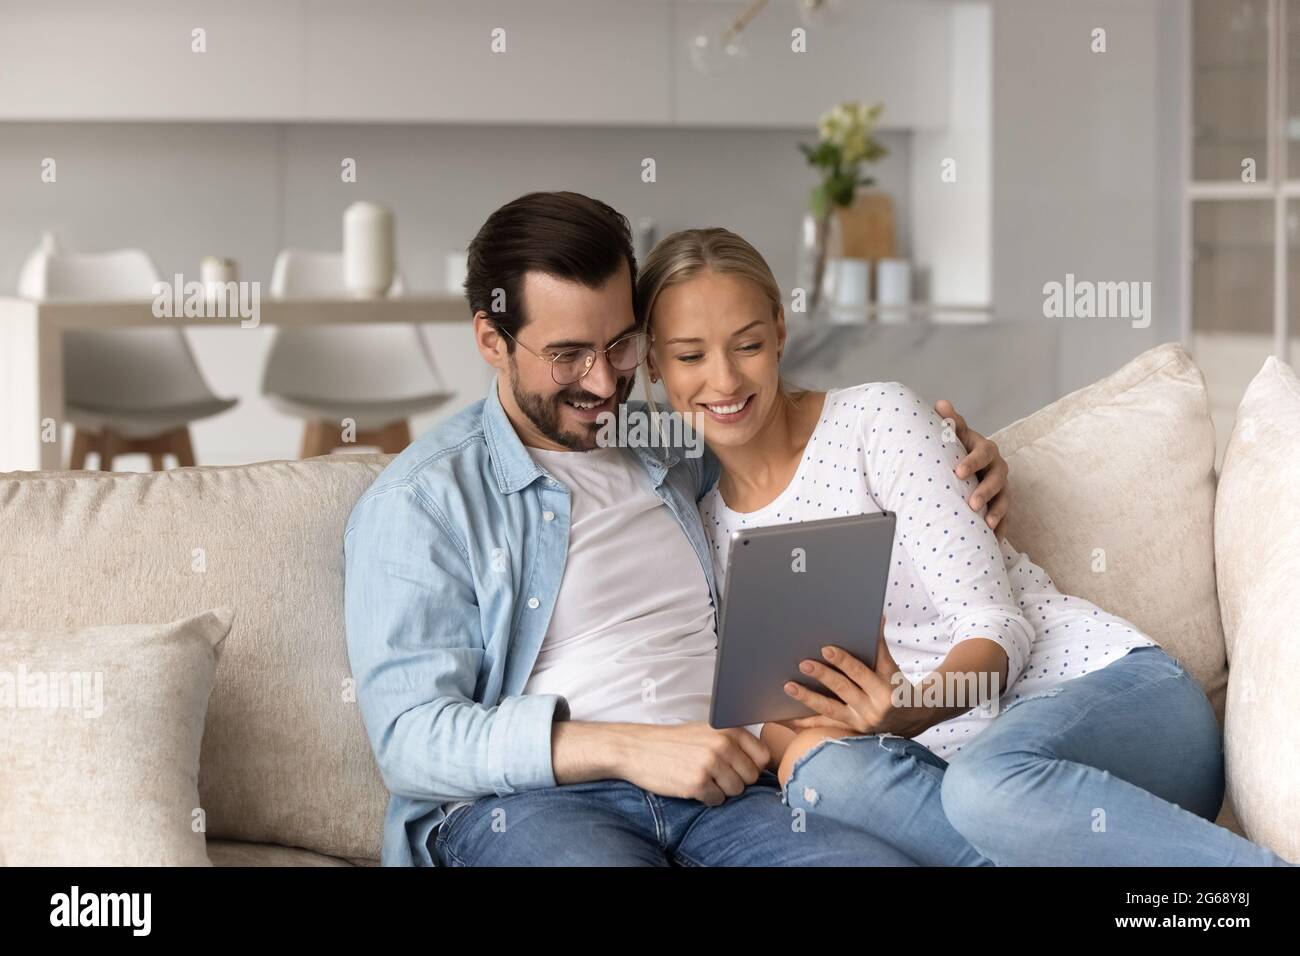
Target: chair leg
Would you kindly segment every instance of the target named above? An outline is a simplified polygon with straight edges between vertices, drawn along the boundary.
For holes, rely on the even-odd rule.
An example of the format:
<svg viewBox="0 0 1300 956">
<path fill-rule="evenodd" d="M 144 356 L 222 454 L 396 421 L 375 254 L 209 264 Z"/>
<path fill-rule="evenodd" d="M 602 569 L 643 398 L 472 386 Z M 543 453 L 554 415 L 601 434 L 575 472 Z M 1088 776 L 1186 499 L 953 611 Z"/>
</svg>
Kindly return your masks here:
<svg viewBox="0 0 1300 956">
<path fill-rule="evenodd" d="M 97 440 L 100 462 L 100 471 L 112 471 L 113 461 L 120 454 L 124 453 L 124 443 L 121 437 L 108 428 L 103 428 L 100 433 Z"/>
<path fill-rule="evenodd" d="M 194 467 L 196 462 L 188 426 L 181 426 L 166 436 L 171 452 L 177 458 L 177 467 Z"/>
<path fill-rule="evenodd" d="M 195 460 L 188 428 L 182 427 L 159 435 L 146 438 L 129 438 L 104 428 L 99 433 L 75 428 L 68 466 L 72 470 L 86 470 L 89 456 L 96 455 L 98 469 L 111 472 L 114 459 L 123 454 L 141 453 L 149 456 L 152 471 L 166 470 L 166 455 L 175 455 L 178 467 L 195 466 Z"/>
<path fill-rule="evenodd" d="M 304 458 L 311 457 L 329 455 L 344 444 L 342 427 L 329 420 L 318 420 L 308 424 L 304 445 Z M 362 433 L 358 432 L 356 437 L 360 441 Z"/>
<path fill-rule="evenodd" d="M 410 444 L 411 439 L 409 423 L 403 419 L 380 428 L 356 431 L 354 444 L 365 447 L 376 447 L 386 454 L 397 454 Z M 330 454 L 344 445 L 341 428 L 328 421 L 310 421 L 305 423 L 301 455 L 303 459 Z"/>
<path fill-rule="evenodd" d="M 93 437 L 89 432 L 80 428 L 74 428 L 73 440 L 68 465 L 69 470 L 85 470 L 87 456 L 94 448 Z"/>
<path fill-rule="evenodd" d="M 304 422 L 302 440 L 300 450 L 300 459 L 304 459 L 312 457 L 312 452 L 314 448 L 314 440 L 316 423 L 311 421 Z"/>
<path fill-rule="evenodd" d="M 384 454 L 394 454 L 399 453 L 409 445 L 411 440 L 409 424 L 405 419 L 392 423 L 378 431 L 376 444 Z"/>
<path fill-rule="evenodd" d="M 300 458 L 304 459 L 309 458 L 314 456 L 317 443 L 317 432 L 318 428 L 317 423 L 309 421 L 304 424 L 302 445 L 300 454 Z"/>
<path fill-rule="evenodd" d="M 409 442 L 409 431 L 404 422 L 397 422 L 381 427 L 358 431 L 355 436 L 354 444 L 360 447 L 375 448 L 384 453 L 394 453 L 402 450 Z"/>
</svg>

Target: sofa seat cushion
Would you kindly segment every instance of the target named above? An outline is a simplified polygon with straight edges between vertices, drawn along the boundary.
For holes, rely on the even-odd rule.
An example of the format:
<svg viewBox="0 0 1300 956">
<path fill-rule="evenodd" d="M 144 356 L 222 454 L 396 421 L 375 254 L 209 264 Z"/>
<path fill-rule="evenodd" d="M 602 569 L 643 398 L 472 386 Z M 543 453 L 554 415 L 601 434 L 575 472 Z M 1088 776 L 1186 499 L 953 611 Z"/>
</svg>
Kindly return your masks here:
<svg viewBox="0 0 1300 956">
<path fill-rule="evenodd" d="M 355 864 L 346 860 L 299 848 L 282 846 L 275 844 L 225 840 L 209 840 L 207 847 L 208 857 L 214 867 L 347 867 Z"/>
</svg>

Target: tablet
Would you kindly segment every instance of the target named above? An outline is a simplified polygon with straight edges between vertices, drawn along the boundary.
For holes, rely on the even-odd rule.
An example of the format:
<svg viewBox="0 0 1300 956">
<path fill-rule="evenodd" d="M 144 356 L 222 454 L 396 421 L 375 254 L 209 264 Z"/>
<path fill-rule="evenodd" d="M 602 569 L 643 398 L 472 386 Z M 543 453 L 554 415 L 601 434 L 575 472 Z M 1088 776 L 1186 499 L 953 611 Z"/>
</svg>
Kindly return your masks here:
<svg viewBox="0 0 1300 956">
<path fill-rule="evenodd" d="M 709 721 L 716 729 L 808 716 L 815 713 L 785 693 L 782 686 L 789 680 L 825 693 L 824 686 L 798 669 L 802 659 L 824 661 L 820 648 L 828 643 L 840 646 L 869 666 L 874 666 L 897 518 L 891 511 L 735 531 L 731 537 Z"/>
</svg>

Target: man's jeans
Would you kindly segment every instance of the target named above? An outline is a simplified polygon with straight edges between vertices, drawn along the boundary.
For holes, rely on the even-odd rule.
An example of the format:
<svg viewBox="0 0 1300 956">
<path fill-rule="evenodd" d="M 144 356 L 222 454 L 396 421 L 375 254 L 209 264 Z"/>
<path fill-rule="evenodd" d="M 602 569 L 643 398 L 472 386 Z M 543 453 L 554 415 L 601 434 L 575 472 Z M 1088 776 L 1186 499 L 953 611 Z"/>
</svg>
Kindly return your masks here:
<svg viewBox="0 0 1300 956">
<path fill-rule="evenodd" d="M 622 780 L 604 780 L 525 791 L 505 797 L 485 797 L 456 810 L 436 832 L 432 852 L 441 864 L 452 866 L 670 866 L 912 866 L 916 863 L 874 836 L 833 820 L 808 816 L 783 804 L 777 776 L 765 770 L 755 784 L 715 808 L 696 801 L 658 796 Z"/>
<path fill-rule="evenodd" d="M 913 741 L 893 736 L 848 737 L 817 744 L 795 763 L 782 798 L 791 806 L 877 834 L 923 865 L 1026 865 L 1182 866 L 1287 865 L 1279 856 L 1213 823 L 1222 802 L 1224 788 L 1221 737 L 1211 706 L 1195 680 L 1160 648 L 1142 646 L 1102 668 L 1008 707 L 949 763 Z"/>
</svg>

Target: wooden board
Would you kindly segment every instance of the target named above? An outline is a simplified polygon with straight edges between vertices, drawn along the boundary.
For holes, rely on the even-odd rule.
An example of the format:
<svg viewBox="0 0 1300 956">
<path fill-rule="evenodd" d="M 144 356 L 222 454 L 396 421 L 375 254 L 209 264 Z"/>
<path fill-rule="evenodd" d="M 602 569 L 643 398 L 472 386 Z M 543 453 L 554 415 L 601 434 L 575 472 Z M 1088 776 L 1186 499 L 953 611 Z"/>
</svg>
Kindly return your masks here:
<svg viewBox="0 0 1300 956">
<path fill-rule="evenodd" d="M 864 190 L 857 195 L 853 206 L 838 210 L 843 240 L 843 253 L 844 257 L 865 259 L 870 261 L 895 257 L 895 234 L 892 198 L 884 191 Z"/>
</svg>

